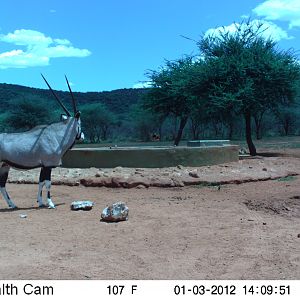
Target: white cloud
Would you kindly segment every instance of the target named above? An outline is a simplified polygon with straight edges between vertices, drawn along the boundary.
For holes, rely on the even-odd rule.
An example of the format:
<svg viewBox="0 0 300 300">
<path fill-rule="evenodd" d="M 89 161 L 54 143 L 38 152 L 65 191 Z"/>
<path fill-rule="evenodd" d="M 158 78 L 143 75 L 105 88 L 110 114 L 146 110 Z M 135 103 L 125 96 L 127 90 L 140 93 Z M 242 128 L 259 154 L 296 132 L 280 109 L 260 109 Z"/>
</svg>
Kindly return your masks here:
<svg viewBox="0 0 300 300">
<path fill-rule="evenodd" d="M 86 49 L 81 49 L 75 48 L 72 46 L 59 45 L 52 47 L 48 47 L 45 49 L 44 50 L 44 55 L 47 55 L 45 56 L 53 58 L 64 57 L 85 57 L 90 55 L 90 51 Z"/>
<path fill-rule="evenodd" d="M 285 21 L 289 22 L 289 27 L 291 28 L 300 26 L 300 0 L 267 0 L 257 6 L 252 11 L 259 16 L 264 17 L 268 20 L 278 20 Z"/>
<path fill-rule="evenodd" d="M 263 20 L 253 20 L 250 22 L 250 26 L 251 24 L 255 30 L 256 27 L 257 29 L 260 24 L 262 24 L 261 31 L 261 36 L 267 39 L 270 38 L 274 40 L 274 41 L 278 41 L 284 39 L 292 39 L 293 37 L 288 35 L 288 33 L 280 27 L 274 23 L 269 21 Z M 215 28 L 212 28 L 207 30 L 204 35 L 205 37 L 210 36 L 218 36 L 219 34 L 228 32 L 230 33 L 234 33 L 238 30 L 237 29 L 236 25 L 241 25 L 237 23 L 235 24 L 233 23 L 232 25 Z M 244 26 L 248 26 L 245 23 Z"/>
<path fill-rule="evenodd" d="M 204 37 L 211 36 L 217 36 L 223 33 L 229 32 L 230 33 L 234 33 L 236 31 L 236 27 L 235 24 L 231 24 L 231 25 L 214 28 L 211 28 L 206 31 L 204 35 Z"/>
<path fill-rule="evenodd" d="M 24 46 L 29 45 L 48 45 L 52 43 L 52 38 L 48 37 L 47 37 L 42 33 L 37 31 L 21 29 L 22 30 L 16 30 L 12 33 L 8 33 L 7 35 L 0 35 L 0 41 L 10 43 L 12 43 L 16 45 L 20 45 Z"/>
<path fill-rule="evenodd" d="M 71 42 L 69 40 L 65 39 L 54 39 L 54 42 L 60 45 L 71 45 Z"/>
<path fill-rule="evenodd" d="M 148 88 L 152 87 L 151 82 L 145 81 L 147 82 L 141 82 L 134 84 L 132 88 Z"/>
<path fill-rule="evenodd" d="M 245 15 L 245 14 L 240 17 L 243 19 L 249 19 L 251 17 L 249 15 Z"/>
<path fill-rule="evenodd" d="M 56 10 L 54 9 L 50 9 L 50 13 L 56 13 Z"/>
<path fill-rule="evenodd" d="M 4 42 L 13 44 L 17 46 L 22 46 L 26 49 L 17 49 L 7 52 L 0 53 L 0 69 L 13 68 L 23 68 L 37 66 L 44 66 L 49 65 L 51 59 L 61 57 L 86 57 L 92 53 L 86 49 L 81 49 L 73 47 L 70 41 L 66 39 L 53 39 L 44 35 L 43 33 L 32 30 L 21 29 L 5 35 L 0 35 L 0 42 Z"/>
</svg>

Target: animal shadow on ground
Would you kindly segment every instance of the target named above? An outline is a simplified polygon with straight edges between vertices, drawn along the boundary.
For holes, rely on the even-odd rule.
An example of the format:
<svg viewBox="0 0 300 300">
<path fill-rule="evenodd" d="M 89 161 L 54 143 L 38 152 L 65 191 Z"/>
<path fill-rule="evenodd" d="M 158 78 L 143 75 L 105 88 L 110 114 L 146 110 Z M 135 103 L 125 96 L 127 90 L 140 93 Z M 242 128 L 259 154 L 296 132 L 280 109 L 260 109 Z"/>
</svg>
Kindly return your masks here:
<svg viewBox="0 0 300 300">
<path fill-rule="evenodd" d="M 22 210 L 27 211 L 31 210 L 35 211 L 33 210 L 49 209 L 48 206 L 40 207 L 36 206 L 38 207 L 18 207 L 13 209 L 11 208 L 4 208 L 0 209 L 0 213 L 5 213 L 17 211 L 24 211 Z M 64 203 L 60 203 L 56 204 L 56 207 L 61 206 L 66 204 Z"/>
<path fill-rule="evenodd" d="M 261 152 L 257 153 L 258 156 L 267 157 L 282 157 L 286 156 L 282 153 L 278 152 Z"/>
</svg>

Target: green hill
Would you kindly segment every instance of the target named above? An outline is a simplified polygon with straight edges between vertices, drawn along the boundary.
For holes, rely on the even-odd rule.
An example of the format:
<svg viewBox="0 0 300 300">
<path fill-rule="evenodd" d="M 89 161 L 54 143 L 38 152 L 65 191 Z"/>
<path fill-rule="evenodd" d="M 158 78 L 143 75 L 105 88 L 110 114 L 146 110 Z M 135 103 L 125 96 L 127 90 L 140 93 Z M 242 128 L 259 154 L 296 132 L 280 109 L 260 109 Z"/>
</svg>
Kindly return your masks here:
<svg viewBox="0 0 300 300">
<path fill-rule="evenodd" d="M 129 107 L 134 104 L 140 101 L 142 95 L 146 93 L 146 89 L 118 89 L 113 91 L 93 92 L 88 92 L 84 93 L 78 92 L 74 92 L 74 95 L 78 103 L 78 107 L 85 104 L 102 103 L 110 110 L 117 114 L 125 114 L 129 113 Z M 12 110 L 15 102 L 21 99 L 25 100 L 33 98 L 40 98 L 44 99 L 53 105 L 55 103 L 55 99 L 49 90 L 45 89 L 40 89 L 11 84 L 0 83 L 0 113 L 4 113 L 8 110 Z M 70 93 L 62 91 L 55 91 L 58 97 L 64 102 L 67 107 L 71 107 Z"/>
</svg>

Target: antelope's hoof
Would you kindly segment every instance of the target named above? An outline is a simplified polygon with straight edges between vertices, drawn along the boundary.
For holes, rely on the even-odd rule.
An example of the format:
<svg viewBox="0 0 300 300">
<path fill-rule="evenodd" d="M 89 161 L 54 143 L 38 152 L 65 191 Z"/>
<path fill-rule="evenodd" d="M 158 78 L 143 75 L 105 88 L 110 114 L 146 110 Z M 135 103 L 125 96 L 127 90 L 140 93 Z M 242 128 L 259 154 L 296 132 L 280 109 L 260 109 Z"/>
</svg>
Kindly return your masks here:
<svg viewBox="0 0 300 300">
<path fill-rule="evenodd" d="M 39 204 L 39 208 L 43 208 L 48 207 L 44 204 Z"/>
<path fill-rule="evenodd" d="M 50 209 L 55 209 L 57 207 L 53 204 L 49 204 L 48 207 Z"/>
</svg>

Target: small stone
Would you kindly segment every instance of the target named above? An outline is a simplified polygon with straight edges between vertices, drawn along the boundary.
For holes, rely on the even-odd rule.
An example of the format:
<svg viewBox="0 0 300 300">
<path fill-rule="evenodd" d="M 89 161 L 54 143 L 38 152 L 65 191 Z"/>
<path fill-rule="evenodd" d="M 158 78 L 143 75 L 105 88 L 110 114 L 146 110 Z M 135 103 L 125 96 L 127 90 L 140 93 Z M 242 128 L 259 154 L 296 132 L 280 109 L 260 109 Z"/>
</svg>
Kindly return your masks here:
<svg viewBox="0 0 300 300">
<path fill-rule="evenodd" d="M 181 177 L 182 175 L 182 173 L 173 171 L 172 176 L 174 176 Z M 183 172 L 187 174 L 189 173 L 187 172 Z"/>
<path fill-rule="evenodd" d="M 177 168 L 179 169 L 183 169 L 185 168 L 181 165 L 177 165 Z"/>
<path fill-rule="evenodd" d="M 75 201 L 71 203 L 71 210 L 83 210 L 87 211 L 92 209 L 94 204 L 92 201 Z"/>
<path fill-rule="evenodd" d="M 296 236 L 299 238 L 300 238 L 300 233 Z"/>
<path fill-rule="evenodd" d="M 193 177 L 194 178 L 199 178 L 199 175 L 196 169 L 194 170 L 193 170 L 189 172 L 189 176 Z"/>
<path fill-rule="evenodd" d="M 174 186 L 179 187 L 184 187 L 185 185 L 181 179 L 177 177 L 173 177 L 171 178 L 174 183 Z"/>
<path fill-rule="evenodd" d="M 267 225 L 267 223 L 265 222 L 263 222 L 263 225 Z"/>
<path fill-rule="evenodd" d="M 99 170 L 95 175 L 95 177 L 100 177 L 104 175 L 104 172 L 103 171 L 99 172 Z"/>
<path fill-rule="evenodd" d="M 267 168 L 263 168 L 262 171 L 267 171 Z"/>
<path fill-rule="evenodd" d="M 136 186 L 136 189 L 144 189 L 147 187 L 144 185 L 140 184 Z"/>
<path fill-rule="evenodd" d="M 126 221 L 128 220 L 128 216 L 129 210 L 125 203 L 121 202 L 117 202 L 105 208 L 102 212 L 101 217 L 101 221 L 112 222 Z"/>
<path fill-rule="evenodd" d="M 247 154 L 247 150 L 245 148 L 241 148 L 240 150 L 239 148 L 239 153 L 240 155 L 244 155 Z"/>
<path fill-rule="evenodd" d="M 115 167 L 113 171 L 114 172 L 119 172 L 123 170 L 124 169 L 120 166 L 116 167 Z"/>
<path fill-rule="evenodd" d="M 25 214 L 20 214 L 19 217 L 22 218 L 27 218 L 27 215 Z"/>
</svg>

